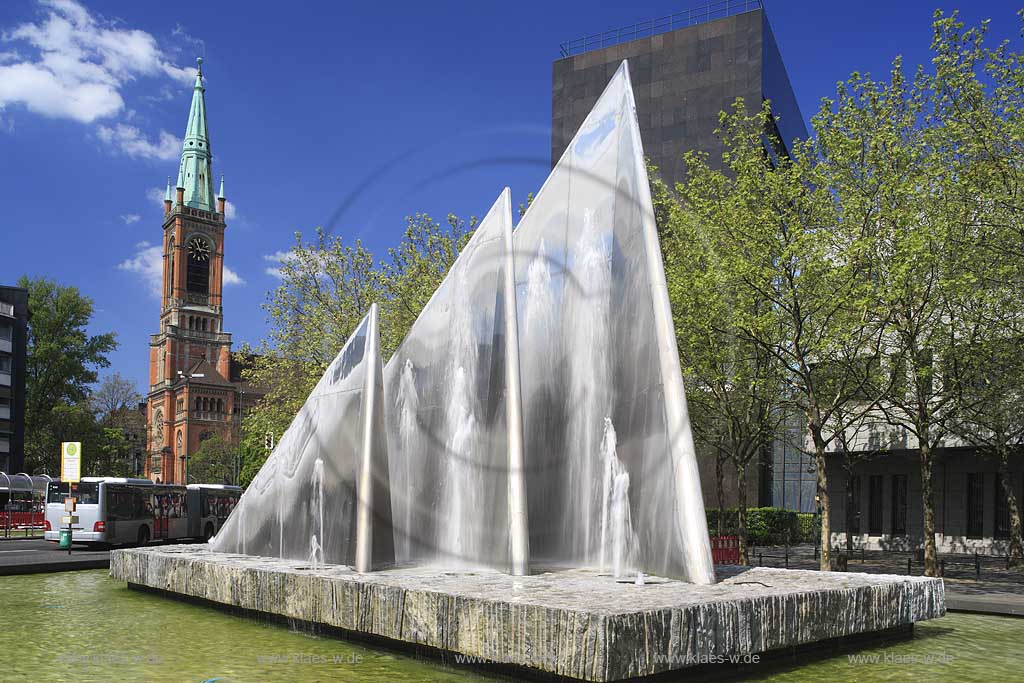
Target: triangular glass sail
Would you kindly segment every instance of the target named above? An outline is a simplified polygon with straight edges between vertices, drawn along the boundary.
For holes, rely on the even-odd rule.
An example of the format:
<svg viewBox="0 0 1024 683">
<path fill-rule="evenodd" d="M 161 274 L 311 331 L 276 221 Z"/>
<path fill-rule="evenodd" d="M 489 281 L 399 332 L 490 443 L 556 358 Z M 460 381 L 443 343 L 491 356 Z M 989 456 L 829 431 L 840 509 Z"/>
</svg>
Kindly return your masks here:
<svg viewBox="0 0 1024 683">
<path fill-rule="evenodd" d="M 531 560 L 534 565 L 546 563 L 602 567 L 617 574 L 638 570 L 703 583 L 714 582 L 713 568 L 695 453 L 688 418 L 667 292 L 627 64 L 623 62 L 514 232 Z"/>
<path fill-rule="evenodd" d="M 385 368 L 386 417 L 391 451 L 392 494 L 397 559 L 403 563 L 434 563 L 457 567 L 487 566 L 517 573 L 526 572 L 526 510 L 522 485 L 521 442 L 515 324 L 514 285 L 511 275 L 511 201 L 507 187 L 491 208 Z"/>
<path fill-rule="evenodd" d="M 306 560 L 315 565 L 326 563 L 356 566 L 359 572 L 394 563 L 387 451 L 383 419 L 382 373 L 376 308 L 375 304 L 326 371 L 214 540 L 211 547 L 218 551 Z"/>
</svg>

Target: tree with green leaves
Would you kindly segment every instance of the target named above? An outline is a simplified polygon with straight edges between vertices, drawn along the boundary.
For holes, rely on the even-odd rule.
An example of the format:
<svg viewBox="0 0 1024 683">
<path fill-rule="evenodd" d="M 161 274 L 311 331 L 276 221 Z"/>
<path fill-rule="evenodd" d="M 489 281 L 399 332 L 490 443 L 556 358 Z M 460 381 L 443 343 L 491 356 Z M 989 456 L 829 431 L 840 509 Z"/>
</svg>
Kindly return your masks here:
<svg viewBox="0 0 1024 683">
<path fill-rule="evenodd" d="M 199 449 L 189 456 L 188 475 L 190 483 L 229 484 L 234 482 L 236 468 L 238 464 L 238 450 L 220 435 L 213 435 L 201 442 Z"/>
<path fill-rule="evenodd" d="M 731 463 L 736 474 L 738 512 L 737 527 L 742 565 L 749 563 L 747 532 L 747 474 L 755 459 L 771 444 L 786 414 L 783 408 L 784 390 L 779 364 L 760 345 L 752 342 L 737 326 L 736 312 L 770 306 L 769 302 L 735 278 L 717 260 L 723 252 L 719 227 L 733 216 L 726 200 L 706 203 L 708 185 L 714 185 L 716 199 L 725 199 L 727 177 L 696 163 L 697 177 L 688 185 L 678 187 L 678 203 L 651 168 L 652 196 L 661 239 L 666 275 L 692 428 L 697 442 L 712 453 L 716 464 L 716 492 L 719 504 L 719 526 L 722 522 L 724 463 Z"/>
<path fill-rule="evenodd" d="M 709 280 L 709 285 L 698 288 L 710 298 L 700 303 L 720 338 L 691 345 L 715 354 L 732 347 L 722 362 L 733 372 L 739 358 L 747 363 L 746 381 L 762 388 L 760 405 L 770 401 L 769 388 L 774 386 L 776 405 L 784 398 L 785 406 L 761 412 L 771 419 L 780 419 L 789 408 L 801 414 L 806 428 L 808 449 L 814 454 L 821 516 L 821 569 L 829 569 L 831 536 L 826 453 L 835 436 L 840 412 L 855 422 L 877 404 L 879 396 L 863 399 L 870 377 L 863 359 L 877 357 L 882 343 L 882 325 L 867 314 L 876 297 L 869 256 L 875 237 L 870 223 L 847 221 L 827 183 L 822 182 L 818 148 L 807 142 L 795 143 L 791 156 L 776 153 L 782 149 L 768 105 L 750 114 L 741 100 L 721 118 L 724 172 L 714 171 L 699 154 L 687 155 L 688 182 L 676 188 L 684 208 L 702 227 L 704 243 L 686 249 L 709 249 L 710 260 L 688 278 Z"/>
<path fill-rule="evenodd" d="M 93 302 L 75 287 L 63 286 L 44 278 L 32 279 L 21 277 L 17 286 L 28 289 L 28 329 L 25 422 L 25 452 L 26 468 L 34 472 L 59 472 L 60 440 L 81 441 L 85 428 L 85 415 L 93 415 L 84 405 L 89 397 L 89 385 L 97 381 L 97 369 L 108 366 L 107 354 L 116 348 L 115 334 L 90 335 L 87 330 L 93 314 Z M 83 431 L 76 433 L 70 426 L 81 427 Z"/>
</svg>

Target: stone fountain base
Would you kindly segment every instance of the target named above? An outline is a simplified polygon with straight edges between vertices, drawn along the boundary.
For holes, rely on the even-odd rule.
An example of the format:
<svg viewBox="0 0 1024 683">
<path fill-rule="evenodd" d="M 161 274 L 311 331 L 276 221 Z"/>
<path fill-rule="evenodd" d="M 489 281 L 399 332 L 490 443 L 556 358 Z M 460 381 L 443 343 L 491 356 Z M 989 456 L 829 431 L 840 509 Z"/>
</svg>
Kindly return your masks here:
<svg viewBox="0 0 1024 683">
<path fill-rule="evenodd" d="M 719 584 L 704 587 L 649 576 L 643 586 L 586 570 L 558 570 L 518 578 L 487 570 L 455 572 L 420 566 L 359 575 L 344 565 L 313 569 L 303 562 L 211 552 L 205 544 L 114 550 L 110 558 L 110 575 L 135 587 L 145 587 L 253 612 L 310 623 L 413 646 L 423 646 L 457 654 L 455 662 L 512 665 L 559 676 L 590 681 L 611 681 L 712 663 L 744 662 L 744 657 L 840 638 L 900 629 L 946 613 L 943 581 L 921 577 L 757 568 L 720 567 Z"/>
</svg>

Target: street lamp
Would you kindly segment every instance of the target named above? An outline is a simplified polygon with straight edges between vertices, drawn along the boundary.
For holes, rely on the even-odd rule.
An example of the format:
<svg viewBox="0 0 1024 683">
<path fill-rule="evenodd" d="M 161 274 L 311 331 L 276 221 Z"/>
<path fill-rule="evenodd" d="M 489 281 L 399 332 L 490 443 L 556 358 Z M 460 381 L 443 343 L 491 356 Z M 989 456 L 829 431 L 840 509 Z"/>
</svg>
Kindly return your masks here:
<svg viewBox="0 0 1024 683">
<path fill-rule="evenodd" d="M 186 441 L 184 451 L 179 456 L 182 462 L 183 484 L 187 486 L 187 471 L 188 463 L 187 454 L 188 446 Z M 180 370 L 177 370 L 177 376 L 181 379 L 186 381 L 196 378 L 205 378 L 205 373 L 193 373 L 187 374 Z M 185 407 L 186 411 L 189 410 L 187 404 Z"/>
</svg>

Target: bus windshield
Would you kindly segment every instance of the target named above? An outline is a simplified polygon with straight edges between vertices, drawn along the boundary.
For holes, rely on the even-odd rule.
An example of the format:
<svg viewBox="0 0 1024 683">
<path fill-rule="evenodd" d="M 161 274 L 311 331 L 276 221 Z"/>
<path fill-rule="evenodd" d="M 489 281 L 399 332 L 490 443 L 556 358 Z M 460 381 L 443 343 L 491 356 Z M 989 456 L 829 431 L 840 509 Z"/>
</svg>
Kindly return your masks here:
<svg viewBox="0 0 1024 683">
<path fill-rule="evenodd" d="M 99 500 L 99 486 L 98 482 L 79 482 L 76 486 L 76 496 L 78 504 L 98 504 Z M 47 502 L 62 504 L 68 496 L 68 491 L 69 487 L 67 482 L 59 482 L 55 481 L 50 483 L 48 489 Z"/>
</svg>

